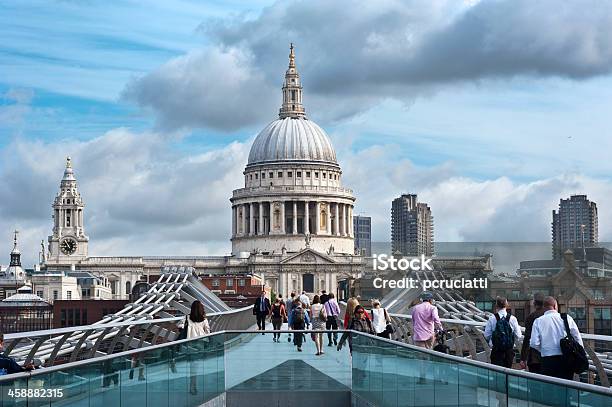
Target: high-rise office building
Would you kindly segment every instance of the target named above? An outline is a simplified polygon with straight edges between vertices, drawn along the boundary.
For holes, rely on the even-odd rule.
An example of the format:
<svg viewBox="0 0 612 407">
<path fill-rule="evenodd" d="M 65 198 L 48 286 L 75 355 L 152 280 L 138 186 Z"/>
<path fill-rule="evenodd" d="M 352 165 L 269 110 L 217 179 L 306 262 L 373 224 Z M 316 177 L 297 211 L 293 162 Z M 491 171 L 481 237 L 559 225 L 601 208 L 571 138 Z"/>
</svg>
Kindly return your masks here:
<svg viewBox="0 0 612 407">
<path fill-rule="evenodd" d="M 427 256 L 432 256 L 434 252 L 434 227 L 433 218 L 430 207 L 425 203 L 417 202 L 417 194 L 404 194 L 392 201 L 391 222 L 391 235 L 392 249 L 393 253 L 399 252 L 404 255 L 409 256 L 417 256 L 423 254 Z"/>
<path fill-rule="evenodd" d="M 354 246 L 356 253 L 362 254 L 363 253 L 367 256 L 371 256 L 371 217 L 356 215 L 353 217 L 354 239 Z"/>
<path fill-rule="evenodd" d="M 598 239 L 598 216 L 596 203 L 588 200 L 586 195 L 573 195 L 568 199 L 561 199 L 558 211 L 552 210 L 552 235 L 553 257 L 560 258 L 562 253 L 567 249 L 596 246 Z"/>
</svg>

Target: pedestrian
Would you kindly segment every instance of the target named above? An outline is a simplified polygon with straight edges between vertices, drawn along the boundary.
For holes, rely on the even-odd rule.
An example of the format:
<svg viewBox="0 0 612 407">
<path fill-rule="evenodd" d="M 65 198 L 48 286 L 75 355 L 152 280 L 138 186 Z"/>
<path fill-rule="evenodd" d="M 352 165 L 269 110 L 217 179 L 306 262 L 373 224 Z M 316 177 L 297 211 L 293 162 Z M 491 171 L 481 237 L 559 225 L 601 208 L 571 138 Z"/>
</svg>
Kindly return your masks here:
<svg viewBox="0 0 612 407">
<path fill-rule="evenodd" d="M 492 364 L 508 368 L 512 367 L 514 356 L 514 342 L 522 338 L 522 332 L 517 320 L 508 310 L 508 303 L 505 297 L 498 297 L 496 300 L 496 312 L 490 316 L 485 327 L 484 337 L 488 341 L 491 348 L 490 360 Z"/>
<path fill-rule="evenodd" d="M 299 297 L 299 299 L 303 305 L 304 308 L 306 309 L 310 307 L 310 299 L 304 290 L 302 293 Z"/>
<path fill-rule="evenodd" d="M 273 330 L 277 331 L 281 330 L 283 322 L 286 316 L 285 306 L 280 297 L 276 298 L 274 303 L 271 308 L 271 313 L 270 318 L 273 326 Z M 280 342 L 281 334 L 276 332 L 273 335 L 273 342 Z"/>
<path fill-rule="evenodd" d="M 332 337 L 333 339 L 333 345 L 337 345 L 337 332 L 330 332 L 332 330 L 337 331 L 340 312 L 340 308 L 337 302 L 333 293 L 330 293 L 328 299 L 324 304 L 326 315 L 326 319 L 325 328 L 328 332 L 327 332 L 328 340 L 328 346 L 332 346 Z"/>
<path fill-rule="evenodd" d="M 286 312 L 287 314 L 287 318 L 288 330 L 291 330 L 292 324 L 291 317 L 292 319 L 292 312 L 294 304 L 296 294 L 295 292 L 291 292 L 290 296 L 291 297 L 286 300 L 285 305 Z M 291 333 L 289 333 L 288 338 L 288 342 L 291 342 Z"/>
<path fill-rule="evenodd" d="M 256 317 L 258 328 L 259 330 L 264 331 L 265 330 L 266 318 L 270 313 L 271 306 L 270 301 L 266 296 L 265 290 L 262 290 L 260 296 L 255 301 L 253 309 L 253 313 Z M 262 335 L 264 335 L 263 331 Z"/>
<path fill-rule="evenodd" d="M 364 307 L 360 305 L 357 305 L 354 310 L 353 317 L 349 322 L 348 328 L 346 329 L 370 334 L 375 335 L 371 320 L 366 317 L 367 312 L 366 312 Z M 349 335 L 349 332 L 345 332 L 342 336 L 337 346 L 338 352 L 342 347 L 348 338 L 349 344 L 349 348 L 352 354 L 352 339 Z"/>
<path fill-rule="evenodd" d="M 14 359 L 4 355 L 4 334 L 0 332 L 0 376 L 8 374 L 18 373 L 33 370 L 35 366 L 31 363 L 23 366 L 23 367 L 18 364 Z"/>
<path fill-rule="evenodd" d="M 372 315 L 372 324 L 374 329 L 377 336 L 382 337 L 388 339 L 390 338 L 390 332 L 387 325 L 390 325 L 391 321 L 386 309 L 382 307 L 379 300 L 375 299 L 371 301 L 373 307 L 371 311 Z"/>
<path fill-rule="evenodd" d="M 432 349 L 434 344 L 436 330 L 442 329 L 442 325 L 438 315 L 437 307 L 433 303 L 433 294 L 429 292 L 423 292 L 420 297 L 422 302 L 411 309 L 412 319 L 412 335 L 414 343 L 417 346 L 428 349 Z"/>
<path fill-rule="evenodd" d="M 329 295 L 327 294 L 326 290 L 322 290 L 322 295 L 321 293 L 320 300 L 321 304 L 325 304 L 328 300 L 329 299 Z"/>
<path fill-rule="evenodd" d="M 325 308 L 323 304 L 321 304 L 319 295 L 315 295 L 313 299 L 312 304 L 310 310 L 310 320 L 312 323 L 312 330 L 317 331 L 323 331 L 325 328 L 326 319 Z M 324 354 L 323 347 L 323 336 L 322 332 L 316 332 L 312 334 L 315 343 L 317 352 L 316 353 L 317 356 Z"/>
<path fill-rule="evenodd" d="M 292 312 L 292 330 L 305 330 L 310 323 L 309 318 L 304 306 L 299 299 L 295 299 L 294 306 Z M 304 334 L 300 332 L 296 332 L 294 335 L 294 345 L 297 346 L 297 349 L 300 353 L 302 350 L 302 345 L 304 337 Z"/>
<path fill-rule="evenodd" d="M 196 300 L 192 303 L 190 313 L 186 320 L 187 330 L 187 339 L 191 339 L 210 334 L 210 326 L 206 316 L 205 310 L 203 305 L 200 301 Z M 195 360 L 191 360 L 190 367 L 190 393 L 195 395 L 197 392 L 197 374 L 203 371 L 203 367 L 204 351 L 200 353 L 195 352 Z M 204 342 L 196 342 L 192 345 L 199 347 L 203 346 Z"/>
<path fill-rule="evenodd" d="M 347 302 L 345 314 L 344 319 L 344 325 L 345 329 L 347 329 L 354 314 L 354 311 L 357 306 L 360 305 L 358 299 L 354 297 L 351 297 Z M 365 314 L 367 319 L 370 319 L 370 315 L 366 312 Z"/>
<path fill-rule="evenodd" d="M 575 322 L 571 316 L 564 314 L 559 314 L 557 301 L 552 297 L 549 296 L 544 298 L 543 304 L 544 314 L 535 320 L 533 324 L 530 340 L 530 346 L 541 353 L 541 373 L 548 376 L 571 380 L 573 379 L 574 372 L 572 367 L 564 357 L 561 348 L 560 343 L 561 339 L 570 334 L 576 342 L 583 346 L 583 342 L 578 328 Z M 566 331 L 564 319 L 565 318 L 569 327 L 569 334 Z"/>
<path fill-rule="evenodd" d="M 544 313 L 544 296 L 539 293 L 534 294 L 533 303 L 536 309 L 531 313 L 530 313 L 525 322 L 525 332 L 522 344 L 521 353 L 521 366 L 523 369 L 528 368 L 529 372 L 534 373 L 541 373 L 541 356 L 538 350 L 530 347 L 530 341 L 532 333 L 533 324 L 537 318 L 541 317 Z"/>
<path fill-rule="evenodd" d="M 340 351 L 348 338 L 349 350 L 351 356 L 353 353 L 353 336 L 359 335 L 351 332 L 352 331 L 356 331 L 373 335 L 375 334 L 371 321 L 368 317 L 364 307 L 358 304 L 354 309 L 353 317 L 351 319 L 348 324 L 348 328 L 350 331 L 344 332 L 337 346 L 337 350 Z M 352 359 L 354 383 L 355 386 L 360 387 L 364 382 L 366 374 L 368 359 L 364 357 Z M 370 343 L 369 345 L 376 345 Z M 363 342 L 368 342 L 367 340 Z"/>
</svg>

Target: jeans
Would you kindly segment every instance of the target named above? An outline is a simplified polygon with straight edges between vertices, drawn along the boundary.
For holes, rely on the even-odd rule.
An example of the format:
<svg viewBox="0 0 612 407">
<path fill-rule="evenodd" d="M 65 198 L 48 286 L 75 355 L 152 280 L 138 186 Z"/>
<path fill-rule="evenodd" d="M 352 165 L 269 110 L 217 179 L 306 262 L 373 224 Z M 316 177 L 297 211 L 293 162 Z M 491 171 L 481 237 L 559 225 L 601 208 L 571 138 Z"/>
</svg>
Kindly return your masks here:
<svg viewBox="0 0 612 407">
<path fill-rule="evenodd" d="M 304 333 L 296 333 L 295 332 L 293 341 L 294 345 L 298 347 L 298 349 L 300 349 L 302 345 L 304 337 Z M 293 329 L 296 330 L 304 330 L 305 328 L 305 324 L 303 323 L 301 324 L 294 324 Z"/>
<path fill-rule="evenodd" d="M 326 330 L 337 330 L 338 328 L 338 320 L 337 316 L 328 316 L 326 320 Z M 328 332 L 327 335 L 329 344 L 331 344 L 332 342 L 332 334 L 333 336 L 333 342 L 335 345 L 337 342 L 337 334 L 335 331 L 334 333 Z"/>
<path fill-rule="evenodd" d="M 272 320 L 273 329 L 276 330 L 280 330 L 282 326 L 283 320 L 282 316 L 277 318 L 273 317 Z M 274 339 L 279 338 L 280 340 L 281 334 L 279 333 L 274 333 Z"/>
</svg>

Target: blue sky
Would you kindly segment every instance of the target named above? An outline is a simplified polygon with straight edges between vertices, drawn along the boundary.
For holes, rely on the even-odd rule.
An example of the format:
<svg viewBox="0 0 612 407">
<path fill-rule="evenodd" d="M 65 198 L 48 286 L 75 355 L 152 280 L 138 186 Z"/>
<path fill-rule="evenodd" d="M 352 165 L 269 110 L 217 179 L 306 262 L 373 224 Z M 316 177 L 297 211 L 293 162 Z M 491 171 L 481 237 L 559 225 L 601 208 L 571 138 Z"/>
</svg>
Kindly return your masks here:
<svg viewBox="0 0 612 407">
<path fill-rule="evenodd" d="M 357 212 L 374 216 L 374 239 L 387 240 L 390 199 L 404 192 L 418 193 L 434 210 L 437 240 L 520 240 L 545 241 L 549 238 L 550 211 L 569 193 L 586 193 L 600 205 L 600 236 L 612 239 L 612 220 L 607 207 L 612 204 L 610 109 L 612 105 L 611 7 L 594 1 L 590 8 L 572 1 L 555 8 L 555 2 L 499 1 L 316 2 L 164 1 L 135 2 L 69 1 L 0 2 L 0 184 L 6 189 L 19 185 L 25 205 L 15 202 L 0 204 L 0 227 L 8 248 L 11 229 L 20 228 L 30 261 L 50 230 L 49 206 L 56 190 L 65 155 L 72 154 L 86 203 L 93 254 L 199 254 L 227 252 L 230 222 L 228 196 L 239 186 L 250 142 L 264 125 L 276 117 L 289 42 L 295 42 L 307 114 L 327 130 L 336 147 L 347 185 L 357 194 Z M 128 224 L 117 219 L 130 215 L 105 197 L 132 200 L 200 182 L 183 199 L 198 202 L 204 194 L 216 202 L 204 204 L 157 202 L 162 211 Z M 162 244 L 145 222 L 154 223 L 175 238 Z M 193 214 L 191 218 L 163 220 L 165 207 Z M 191 164 L 209 175 L 193 175 Z M 163 176 L 169 167 L 173 173 L 182 179 Z"/>
</svg>

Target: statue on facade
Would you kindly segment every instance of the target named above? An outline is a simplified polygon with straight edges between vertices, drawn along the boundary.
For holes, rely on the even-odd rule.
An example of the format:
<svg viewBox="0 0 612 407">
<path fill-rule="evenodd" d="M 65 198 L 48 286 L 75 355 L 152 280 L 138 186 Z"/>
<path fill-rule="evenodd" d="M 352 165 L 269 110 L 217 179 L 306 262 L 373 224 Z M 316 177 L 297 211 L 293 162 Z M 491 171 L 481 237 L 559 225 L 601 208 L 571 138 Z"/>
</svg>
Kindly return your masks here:
<svg viewBox="0 0 612 407">
<path fill-rule="evenodd" d="M 333 255 L 335 250 L 334 246 L 332 245 L 330 245 L 330 246 L 327 253 L 329 254 L 327 255 Z"/>
<path fill-rule="evenodd" d="M 310 248 L 311 236 L 309 233 L 305 235 L 305 246 L 306 248 Z"/>
<path fill-rule="evenodd" d="M 281 254 L 284 255 L 286 254 L 287 250 L 285 245 L 283 243 L 283 245 L 281 249 Z"/>
</svg>

